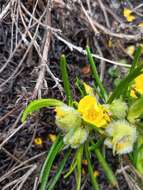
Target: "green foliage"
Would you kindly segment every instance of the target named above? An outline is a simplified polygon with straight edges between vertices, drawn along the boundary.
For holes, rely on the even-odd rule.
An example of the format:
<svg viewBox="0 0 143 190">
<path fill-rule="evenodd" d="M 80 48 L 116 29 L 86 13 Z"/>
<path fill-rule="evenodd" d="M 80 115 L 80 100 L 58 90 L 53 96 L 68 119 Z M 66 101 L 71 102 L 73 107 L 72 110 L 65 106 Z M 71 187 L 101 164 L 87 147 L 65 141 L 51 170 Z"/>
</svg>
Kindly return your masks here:
<svg viewBox="0 0 143 190">
<path fill-rule="evenodd" d="M 128 74 L 119 84 L 113 92 L 111 96 L 110 96 L 108 100 L 108 104 L 111 104 L 114 99 L 117 99 L 121 97 L 119 96 L 123 96 L 127 93 L 128 89 L 128 86 L 130 86 L 131 82 L 138 76 L 143 73 L 143 69 L 142 65 L 138 67 Z"/>
<path fill-rule="evenodd" d="M 30 103 L 24 111 L 22 117 L 22 122 L 25 122 L 29 114 L 31 114 L 36 111 L 37 111 L 42 108 L 47 107 L 54 107 L 63 105 L 63 102 L 60 101 L 55 99 L 38 99 L 40 100 L 35 100 Z"/>
<path fill-rule="evenodd" d="M 68 105 L 71 105 L 72 103 L 72 92 L 71 94 L 69 79 L 67 71 L 67 64 L 66 60 L 65 55 L 62 55 L 60 61 L 60 65 L 62 77 L 63 82 L 64 86 L 64 88 L 66 95 Z"/>
<path fill-rule="evenodd" d="M 100 94 L 99 94 L 103 99 L 104 100 L 106 101 L 108 96 L 106 91 L 103 86 L 102 82 L 100 80 L 96 67 L 94 60 L 90 51 L 89 47 L 87 47 L 86 50 L 88 60 L 91 67 L 92 72 L 95 84 L 100 88 Z"/>
<path fill-rule="evenodd" d="M 132 65 L 128 74 L 124 79 L 120 81 L 120 82 L 115 89 L 110 97 L 109 96 L 108 103 L 110 103 L 115 99 L 120 98 L 118 97 L 126 95 L 133 80 L 138 76 L 143 73 L 143 66 L 139 61 L 139 59 L 141 55 L 142 48 L 140 47 L 138 47 L 135 53 L 135 57 L 134 57 Z"/>
<path fill-rule="evenodd" d="M 116 186 L 117 188 L 118 184 L 117 180 L 112 170 L 108 164 L 100 151 L 100 149 L 99 148 L 95 148 L 94 150 L 97 158 L 100 164 L 103 169 L 104 172 L 106 176 L 109 181 L 109 182 L 112 186 Z"/>
<path fill-rule="evenodd" d="M 67 69 L 67 63 L 65 55 L 62 55 L 60 59 L 60 66 L 62 77 L 63 85 L 68 106 L 61 101 L 54 99 L 45 99 L 35 100 L 30 103 L 24 111 L 22 117 L 22 122 L 25 122 L 28 116 L 39 109 L 46 107 L 57 108 L 55 122 L 62 132 L 58 136 L 56 140 L 51 147 L 46 158 L 41 171 L 39 181 L 40 183 L 39 190 L 53 190 L 56 184 L 60 178 L 65 166 L 68 161 L 69 156 L 73 159 L 69 167 L 69 171 L 65 174 L 64 178 L 67 178 L 74 171 L 76 175 L 76 190 L 80 190 L 82 181 L 82 159 L 86 157 L 88 164 L 88 172 L 91 179 L 92 188 L 95 190 L 100 190 L 100 187 L 97 181 L 97 178 L 94 174 L 94 167 L 92 161 L 92 154 L 94 153 L 108 180 L 111 185 L 117 187 L 118 183 L 113 171 L 110 167 L 100 149 L 102 149 L 104 144 L 110 148 L 112 147 L 114 154 L 117 147 L 119 153 L 127 153 L 132 151 L 129 156 L 132 163 L 141 174 L 143 170 L 143 140 L 142 142 L 143 136 L 142 132 L 143 128 L 142 118 L 143 114 L 143 99 L 142 95 L 138 96 L 135 98 L 130 97 L 130 92 L 132 83 L 136 77 L 143 73 L 143 66 L 140 62 L 141 49 L 140 47 L 136 50 L 135 57 L 130 70 L 128 72 L 125 78 L 121 80 L 109 98 L 107 93 L 99 77 L 95 63 L 89 48 L 87 46 L 86 51 L 88 61 L 91 67 L 92 75 L 94 80 L 95 90 L 100 100 L 92 107 L 100 106 L 100 110 L 104 108 L 103 114 L 107 112 L 106 117 L 109 116 L 106 126 L 100 128 L 93 124 L 89 123 L 83 118 L 82 113 L 78 113 L 78 103 L 73 100 Z M 49 181 L 50 172 L 54 163 L 55 159 L 65 147 L 64 156 L 58 165 L 55 175 Z M 87 95 L 94 97 L 94 93 L 87 93 L 84 84 L 86 84 L 77 77 L 76 86 L 80 93 L 80 97 L 83 98 Z M 75 128 L 73 127 L 74 117 L 70 112 L 69 117 L 64 120 L 68 112 L 68 108 L 77 112 L 80 119 L 79 125 Z M 98 115 L 98 110 L 91 108 L 91 113 L 86 114 L 92 118 L 97 111 L 97 117 L 101 118 L 99 113 Z M 127 125 L 122 126 L 122 130 L 117 130 L 113 124 L 118 123 L 120 127 L 123 122 Z M 111 70 L 108 72 L 115 78 L 118 74 L 117 70 Z M 66 122 L 66 130 L 61 127 L 61 121 L 65 123 Z M 134 140 L 129 132 L 131 131 L 135 131 Z M 128 141 L 132 142 L 134 143 L 130 143 L 130 149 L 127 150 Z M 88 104 L 85 103 L 85 107 L 84 111 L 88 108 Z M 137 138 L 137 142 L 133 150 L 133 145 Z M 71 148 L 77 149 L 71 153 Z M 112 140 L 111 137 L 113 136 L 117 137 Z M 106 104 L 100 104 L 100 102 L 104 102 Z M 57 123 L 57 117 L 59 118 Z"/>
<path fill-rule="evenodd" d="M 134 151 L 133 152 L 130 156 L 131 159 L 134 165 L 139 172 L 139 173 L 143 175 L 143 140 L 142 136 L 143 134 L 141 133 L 140 133 L 136 143 L 134 147 Z"/>
<path fill-rule="evenodd" d="M 85 146 L 85 151 L 86 157 L 88 164 L 88 170 L 91 180 L 92 185 L 94 190 L 100 190 L 100 188 L 98 184 L 95 176 L 94 175 L 93 167 L 91 163 L 90 153 L 88 141 L 87 143 L 86 141 Z"/>
<path fill-rule="evenodd" d="M 76 157 L 77 159 L 76 158 L 77 162 L 77 177 L 76 175 L 77 186 L 76 190 L 80 190 L 81 184 L 81 178 L 82 164 L 83 150 L 84 146 L 82 145 L 78 148 Z"/>
<path fill-rule="evenodd" d="M 130 73 L 139 66 L 140 62 L 139 59 L 141 55 L 142 49 L 141 47 L 138 47 L 136 50 L 135 54 L 132 65 L 130 69 Z"/>
<path fill-rule="evenodd" d="M 128 113 L 128 117 L 127 115 L 128 120 L 132 123 L 135 123 L 136 119 L 141 118 L 139 117 L 143 115 L 143 97 L 142 97 L 136 100 L 135 101 L 130 107 Z"/>
<path fill-rule="evenodd" d="M 111 66 L 108 70 L 108 74 L 112 77 L 114 78 L 119 77 L 120 73 L 117 66 L 115 67 L 116 66 Z"/>
<path fill-rule="evenodd" d="M 67 160 L 68 160 L 68 158 L 71 152 L 71 149 L 67 150 L 67 152 L 65 154 L 63 159 L 59 165 L 59 166 L 56 172 L 55 171 L 55 176 L 50 180 L 47 186 L 48 190 L 53 190 L 62 173 L 63 170 Z"/>
<path fill-rule="evenodd" d="M 63 140 L 59 137 L 57 137 L 56 141 L 54 143 L 51 148 L 45 161 L 42 168 L 40 175 L 40 186 L 39 190 L 45 190 L 46 188 L 47 183 L 51 168 L 53 164 L 55 158 L 60 151 L 61 149 L 62 151 L 63 145 Z M 53 181 L 57 181 L 58 176 L 57 178 Z M 58 172 L 60 172 L 59 170 Z M 63 163 L 64 165 L 64 162 Z"/>
</svg>

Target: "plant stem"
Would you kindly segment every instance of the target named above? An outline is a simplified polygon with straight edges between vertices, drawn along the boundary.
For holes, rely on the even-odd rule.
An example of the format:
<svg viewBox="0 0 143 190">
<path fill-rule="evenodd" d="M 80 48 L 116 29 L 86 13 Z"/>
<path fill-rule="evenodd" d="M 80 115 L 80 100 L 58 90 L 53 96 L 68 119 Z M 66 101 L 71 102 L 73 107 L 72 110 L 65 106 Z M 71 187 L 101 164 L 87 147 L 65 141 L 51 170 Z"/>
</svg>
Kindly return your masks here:
<svg viewBox="0 0 143 190">
<path fill-rule="evenodd" d="M 80 190 L 81 182 L 81 166 L 83 151 L 83 145 L 81 145 L 77 151 L 77 186 L 76 190 Z"/>
<path fill-rule="evenodd" d="M 61 161 L 59 166 L 56 172 L 54 177 L 52 178 L 47 186 L 47 189 L 49 190 L 53 190 L 57 182 L 60 177 L 64 167 L 69 156 L 71 152 L 71 149 L 69 149 L 64 156 L 63 160 Z"/>
<path fill-rule="evenodd" d="M 138 76 L 143 73 L 143 65 L 140 65 L 127 75 L 119 84 L 115 89 L 109 98 L 107 102 L 109 104 L 111 104 L 113 100 L 118 98 L 122 95 L 123 96 L 128 89 L 128 87 L 133 80 Z"/>
<path fill-rule="evenodd" d="M 90 155 L 88 142 L 86 142 L 85 145 L 85 150 L 86 158 L 88 162 L 88 169 L 91 179 L 91 180 L 93 187 L 94 190 L 100 190 L 100 188 L 96 180 L 96 177 L 94 175 L 93 169 L 90 159 Z"/>
<path fill-rule="evenodd" d="M 71 93 L 69 79 L 67 69 L 67 64 L 65 55 L 61 55 L 60 62 L 60 66 L 62 77 L 64 88 L 66 95 L 68 105 L 71 105 L 72 103 L 72 94 Z"/>
<path fill-rule="evenodd" d="M 139 64 L 139 59 L 141 55 L 142 50 L 143 49 L 139 46 L 136 50 L 133 61 L 134 62 L 130 65 L 132 65 L 130 69 L 130 74 Z"/>
<path fill-rule="evenodd" d="M 109 181 L 113 186 L 117 186 L 118 185 L 117 180 L 113 172 L 108 164 L 104 158 L 102 154 L 99 149 L 100 148 L 95 148 L 94 150 L 97 158 L 100 164 L 104 171 L 106 176 Z"/>
<path fill-rule="evenodd" d="M 89 47 L 87 47 L 86 50 L 87 55 L 89 63 L 91 67 L 94 79 L 95 79 L 97 85 L 99 86 L 101 93 L 102 98 L 106 101 L 108 96 L 107 97 L 107 93 L 103 86 L 101 81 L 100 80 L 96 67 L 94 60 L 90 51 Z"/>
<path fill-rule="evenodd" d="M 60 149 L 61 150 L 63 146 L 63 140 L 59 137 L 58 137 L 52 146 L 46 159 L 43 165 L 40 176 L 40 186 L 39 190 L 45 190 L 46 188 L 47 183 L 50 171 L 54 160 Z"/>
</svg>

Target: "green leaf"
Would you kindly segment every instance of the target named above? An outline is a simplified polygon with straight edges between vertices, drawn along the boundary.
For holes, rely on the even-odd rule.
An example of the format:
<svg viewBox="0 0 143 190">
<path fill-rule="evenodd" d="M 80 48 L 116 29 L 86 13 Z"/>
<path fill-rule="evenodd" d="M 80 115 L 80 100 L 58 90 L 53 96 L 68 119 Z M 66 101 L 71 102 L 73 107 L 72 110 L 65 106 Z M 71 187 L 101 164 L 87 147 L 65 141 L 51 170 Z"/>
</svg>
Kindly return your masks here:
<svg viewBox="0 0 143 190">
<path fill-rule="evenodd" d="M 88 142 L 86 142 L 85 145 L 85 150 L 86 158 L 88 162 L 88 169 L 90 176 L 92 185 L 94 190 L 100 190 L 100 188 L 98 184 L 95 175 L 94 177 L 93 167 L 91 163 L 90 156 L 90 154 Z"/>
<path fill-rule="evenodd" d="M 139 64 L 139 59 L 141 55 L 142 50 L 143 49 L 139 46 L 136 50 L 133 62 L 131 66 L 130 71 L 131 73 Z"/>
<path fill-rule="evenodd" d="M 69 170 L 64 176 L 64 178 L 67 178 L 74 170 L 77 164 L 76 155 L 75 155 L 71 164 Z"/>
<path fill-rule="evenodd" d="M 138 119 L 142 114 L 143 116 L 143 97 L 140 98 L 136 100 L 135 101 L 129 108 L 128 113 L 127 119 L 132 123 L 135 123 L 136 119 Z"/>
<path fill-rule="evenodd" d="M 48 179 L 51 169 L 52 166 L 55 158 L 59 152 L 63 147 L 63 140 L 59 137 L 58 136 L 56 140 L 53 144 L 44 163 L 40 174 L 40 186 L 39 190 L 45 190 L 46 188 L 47 183 Z"/>
<path fill-rule="evenodd" d="M 136 161 L 135 166 L 138 171 L 142 174 L 143 174 L 143 145 L 141 145 L 138 149 L 138 151 L 136 153 Z"/>
<path fill-rule="evenodd" d="M 35 100 L 30 103 L 24 111 L 22 116 L 22 120 L 21 118 L 22 122 L 23 122 L 27 119 L 28 115 L 33 113 L 33 112 L 37 111 L 42 108 L 45 107 L 54 107 L 63 105 L 64 103 L 58 100 L 54 99 L 37 99 L 39 100 Z"/>
<path fill-rule="evenodd" d="M 106 91 L 103 86 L 102 82 L 100 80 L 96 67 L 94 60 L 90 51 L 89 47 L 87 47 L 86 50 L 88 60 L 91 67 L 92 72 L 94 79 L 100 90 L 101 95 L 100 93 L 100 95 L 103 99 L 104 100 L 106 101 L 108 96 Z"/>
<path fill-rule="evenodd" d="M 141 131 L 139 131 L 138 138 L 137 137 L 137 142 L 135 143 L 133 151 L 131 157 L 132 155 L 132 160 L 131 160 L 135 167 L 139 172 L 141 174 L 143 174 L 143 133 L 142 135 Z"/>
<path fill-rule="evenodd" d="M 66 95 L 68 105 L 72 105 L 72 92 L 71 94 L 69 79 L 67 69 L 67 64 L 65 55 L 62 55 L 60 59 L 60 67 L 62 76 L 63 84 L 64 84 L 64 88 Z"/>
<path fill-rule="evenodd" d="M 97 158 L 100 164 L 103 169 L 103 171 L 104 171 L 106 176 L 109 181 L 109 182 L 112 186 L 116 186 L 117 188 L 118 184 L 117 180 L 112 170 L 108 164 L 100 151 L 100 149 L 99 148 L 95 148 L 94 150 Z"/>
<path fill-rule="evenodd" d="M 80 190 L 81 184 L 81 163 L 82 165 L 81 161 L 82 163 L 83 149 L 83 145 L 81 145 L 77 151 L 77 155 L 76 160 L 77 158 L 77 178 L 76 176 L 77 182 L 77 186 L 76 190 Z"/>
<path fill-rule="evenodd" d="M 126 78 L 122 80 L 113 92 L 111 96 L 109 98 L 107 103 L 110 103 L 108 104 L 112 103 L 113 100 L 119 98 L 122 94 L 122 96 L 126 93 L 131 82 L 138 76 L 143 73 L 143 65 L 141 65 L 139 66 L 131 72 L 125 77 Z"/>
<path fill-rule="evenodd" d="M 51 179 L 47 186 L 47 189 L 49 190 L 53 190 L 56 184 L 60 177 L 65 165 L 68 158 L 71 152 L 71 149 L 69 149 L 64 156 L 63 160 L 61 161 L 59 166 L 54 177 Z"/>
<path fill-rule="evenodd" d="M 76 83 L 75 84 L 78 89 L 80 93 L 81 97 L 84 97 L 86 94 L 84 86 L 82 81 L 77 77 L 76 78 Z"/>
</svg>

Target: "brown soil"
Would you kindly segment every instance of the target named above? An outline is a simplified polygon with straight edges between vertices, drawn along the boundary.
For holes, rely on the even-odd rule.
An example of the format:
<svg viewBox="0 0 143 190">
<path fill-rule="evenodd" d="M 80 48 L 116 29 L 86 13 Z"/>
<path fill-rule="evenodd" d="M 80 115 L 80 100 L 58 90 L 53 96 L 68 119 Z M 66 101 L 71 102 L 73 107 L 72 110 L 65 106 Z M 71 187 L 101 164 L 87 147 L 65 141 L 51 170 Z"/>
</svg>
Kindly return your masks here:
<svg viewBox="0 0 143 190">
<path fill-rule="evenodd" d="M 109 60 L 95 59 L 107 89 L 110 90 L 113 86 L 114 79 L 122 76 L 126 71 L 125 67 L 119 67 L 115 64 L 124 58 L 129 65 L 132 60 L 132 56 L 127 54 L 126 48 L 130 45 L 136 46 L 141 43 L 142 35 L 142 29 L 137 25 L 141 22 L 143 15 L 143 8 L 135 9 L 134 14 L 136 18 L 133 22 L 127 22 L 123 15 L 123 8 L 126 7 L 132 9 L 141 4 L 143 1 L 138 1 L 96 0 L 85 0 L 81 1 L 63 0 L 54 0 L 51 2 L 47 0 L 14 0 L 16 1 L 1 0 L 0 3 L 0 189 L 20 189 L 20 185 L 22 190 L 33 190 L 38 189 L 38 178 L 40 170 L 52 142 L 48 138 L 48 134 L 57 134 L 57 129 L 53 123 L 54 115 L 53 111 L 45 109 L 40 112 L 33 115 L 26 125 L 21 126 L 21 112 L 32 99 L 43 97 L 48 97 L 57 98 L 63 100 L 65 97 L 61 89 L 62 82 L 60 82 L 59 61 L 60 56 L 63 52 L 67 56 L 68 66 L 73 95 L 76 100 L 80 99 L 74 85 L 77 76 L 92 85 L 92 79 L 86 58 L 80 47 L 84 49 L 87 43 L 91 48 L 93 53 Z M 63 174 L 56 187 L 57 190 L 62 189 L 68 190 L 75 189 L 75 178 L 73 174 L 68 179 L 63 179 Z M 113 189 L 108 183 L 102 171 L 99 167 L 94 154 L 93 161 L 96 170 L 99 170 L 99 182 L 102 189 L 107 190 Z M 110 164 L 114 171 L 120 168 L 118 159 L 111 156 L 111 151 L 107 152 L 107 157 Z M 121 173 L 118 177 L 120 190 L 125 190 L 129 189 L 124 177 Z M 84 189 L 90 190 L 92 189 L 88 175 L 83 175 L 83 179 Z M 119 70 L 120 76 L 111 77 L 108 73 L 108 69 L 112 67 Z M 63 152 L 56 161 L 51 174 L 51 178 L 55 173 L 57 165 L 64 155 Z M 34 137 L 41 137 L 43 141 L 43 145 L 39 146 L 34 144 Z M 67 170 L 71 162 L 70 157 L 65 169 Z M 116 63 L 109 63 L 111 60 Z M 87 171 L 87 167 L 85 167 L 85 172 Z"/>
</svg>

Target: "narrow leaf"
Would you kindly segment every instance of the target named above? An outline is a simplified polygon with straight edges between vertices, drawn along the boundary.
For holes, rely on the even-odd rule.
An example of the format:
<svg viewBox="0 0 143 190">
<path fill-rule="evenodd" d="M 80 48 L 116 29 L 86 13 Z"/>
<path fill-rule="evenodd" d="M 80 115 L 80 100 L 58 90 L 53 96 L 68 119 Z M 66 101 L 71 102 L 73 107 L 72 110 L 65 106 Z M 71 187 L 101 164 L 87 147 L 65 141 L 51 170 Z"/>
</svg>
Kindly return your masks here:
<svg viewBox="0 0 143 190">
<path fill-rule="evenodd" d="M 93 167 L 91 163 L 90 157 L 89 146 L 87 141 L 85 144 L 85 150 L 86 158 L 88 162 L 88 169 L 90 176 L 92 185 L 94 190 L 100 190 L 100 188 L 96 180 L 96 177 L 94 176 Z"/>
<path fill-rule="evenodd" d="M 58 168 L 54 177 L 52 178 L 47 186 L 47 189 L 49 190 L 53 190 L 56 184 L 60 177 L 65 165 L 68 158 L 71 152 L 71 149 L 69 149 L 64 156 L 64 158 L 61 162 Z"/>
<path fill-rule="evenodd" d="M 137 120 L 142 114 L 143 116 L 143 97 L 142 97 L 138 99 L 130 106 L 130 107 L 128 111 L 128 116 L 127 117 L 130 122 L 135 123 L 136 118 Z"/>
<path fill-rule="evenodd" d="M 23 122 L 27 119 L 28 115 L 34 112 L 39 110 L 40 109 L 44 107 L 54 107 L 63 105 L 63 102 L 60 101 L 55 99 L 37 99 L 39 100 L 35 100 L 30 103 L 24 111 L 22 116 L 22 120 L 21 118 L 22 122 Z"/>
<path fill-rule="evenodd" d="M 81 184 L 81 163 L 82 165 L 81 161 L 82 163 L 83 149 L 83 145 L 81 145 L 77 151 L 77 186 L 76 190 L 80 190 Z"/>
<path fill-rule="evenodd" d="M 69 170 L 64 176 L 64 178 L 67 178 L 74 170 L 77 164 L 76 155 L 75 155 L 71 164 Z"/>
<path fill-rule="evenodd" d="M 125 94 L 128 89 L 128 87 L 133 80 L 138 76 L 143 73 L 143 68 L 141 64 L 138 68 L 134 69 L 134 71 L 133 71 L 126 76 L 125 79 L 122 80 L 113 92 L 111 96 L 109 98 L 108 102 L 109 104 L 112 103 L 113 100 L 120 97 L 120 96 Z"/>
<path fill-rule="evenodd" d="M 103 156 L 99 149 L 100 148 L 95 148 L 95 151 L 94 149 L 97 158 L 100 164 L 104 171 L 106 176 L 109 181 L 109 182 L 112 186 L 116 186 L 117 188 L 118 182 L 117 184 L 117 180 L 113 172 Z"/>
<path fill-rule="evenodd" d="M 89 47 L 87 47 L 86 50 L 87 55 L 89 63 L 90 64 L 93 76 L 97 85 L 99 86 L 102 98 L 106 101 L 108 96 L 107 97 L 107 93 L 103 86 L 101 80 L 100 82 L 100 78 L 98 74 L 94 60 L 90 51 Z"/>
<path fill-rule="evenodd" d="M 67 102 L 70 106 L 72 103 L 72 92 L 71 94 L 69 79 L 67 69 L 67 64 L 65 55 L 62 55 L 60 61 L 60 66 L 62 77 L 63 82 L 64 86 L 65 93 L 66 93 Z"/>
<path fill-rule="evenodd" d="M 135 54 L 132 65 L 131 64 L 130 72 L 132 72 L 139 64 L 139 59 L 141 55 L 142 49 L 141 47 L 138 47 L 136 50 Z"/>
<path fill-rule="evenodd" d="M 63 142 L 61 138 L 57 138 L 54 144 L 53 144 L 47 157 L 42 168 L 40 176 L 40 186 L 39 190 L 45 190 L 46 188 L 47 183 L 51 168 L 53 164 L 53 162 L 55 158 L 58 153 L 62 148 L 63 146 Z"/>
</svg>

